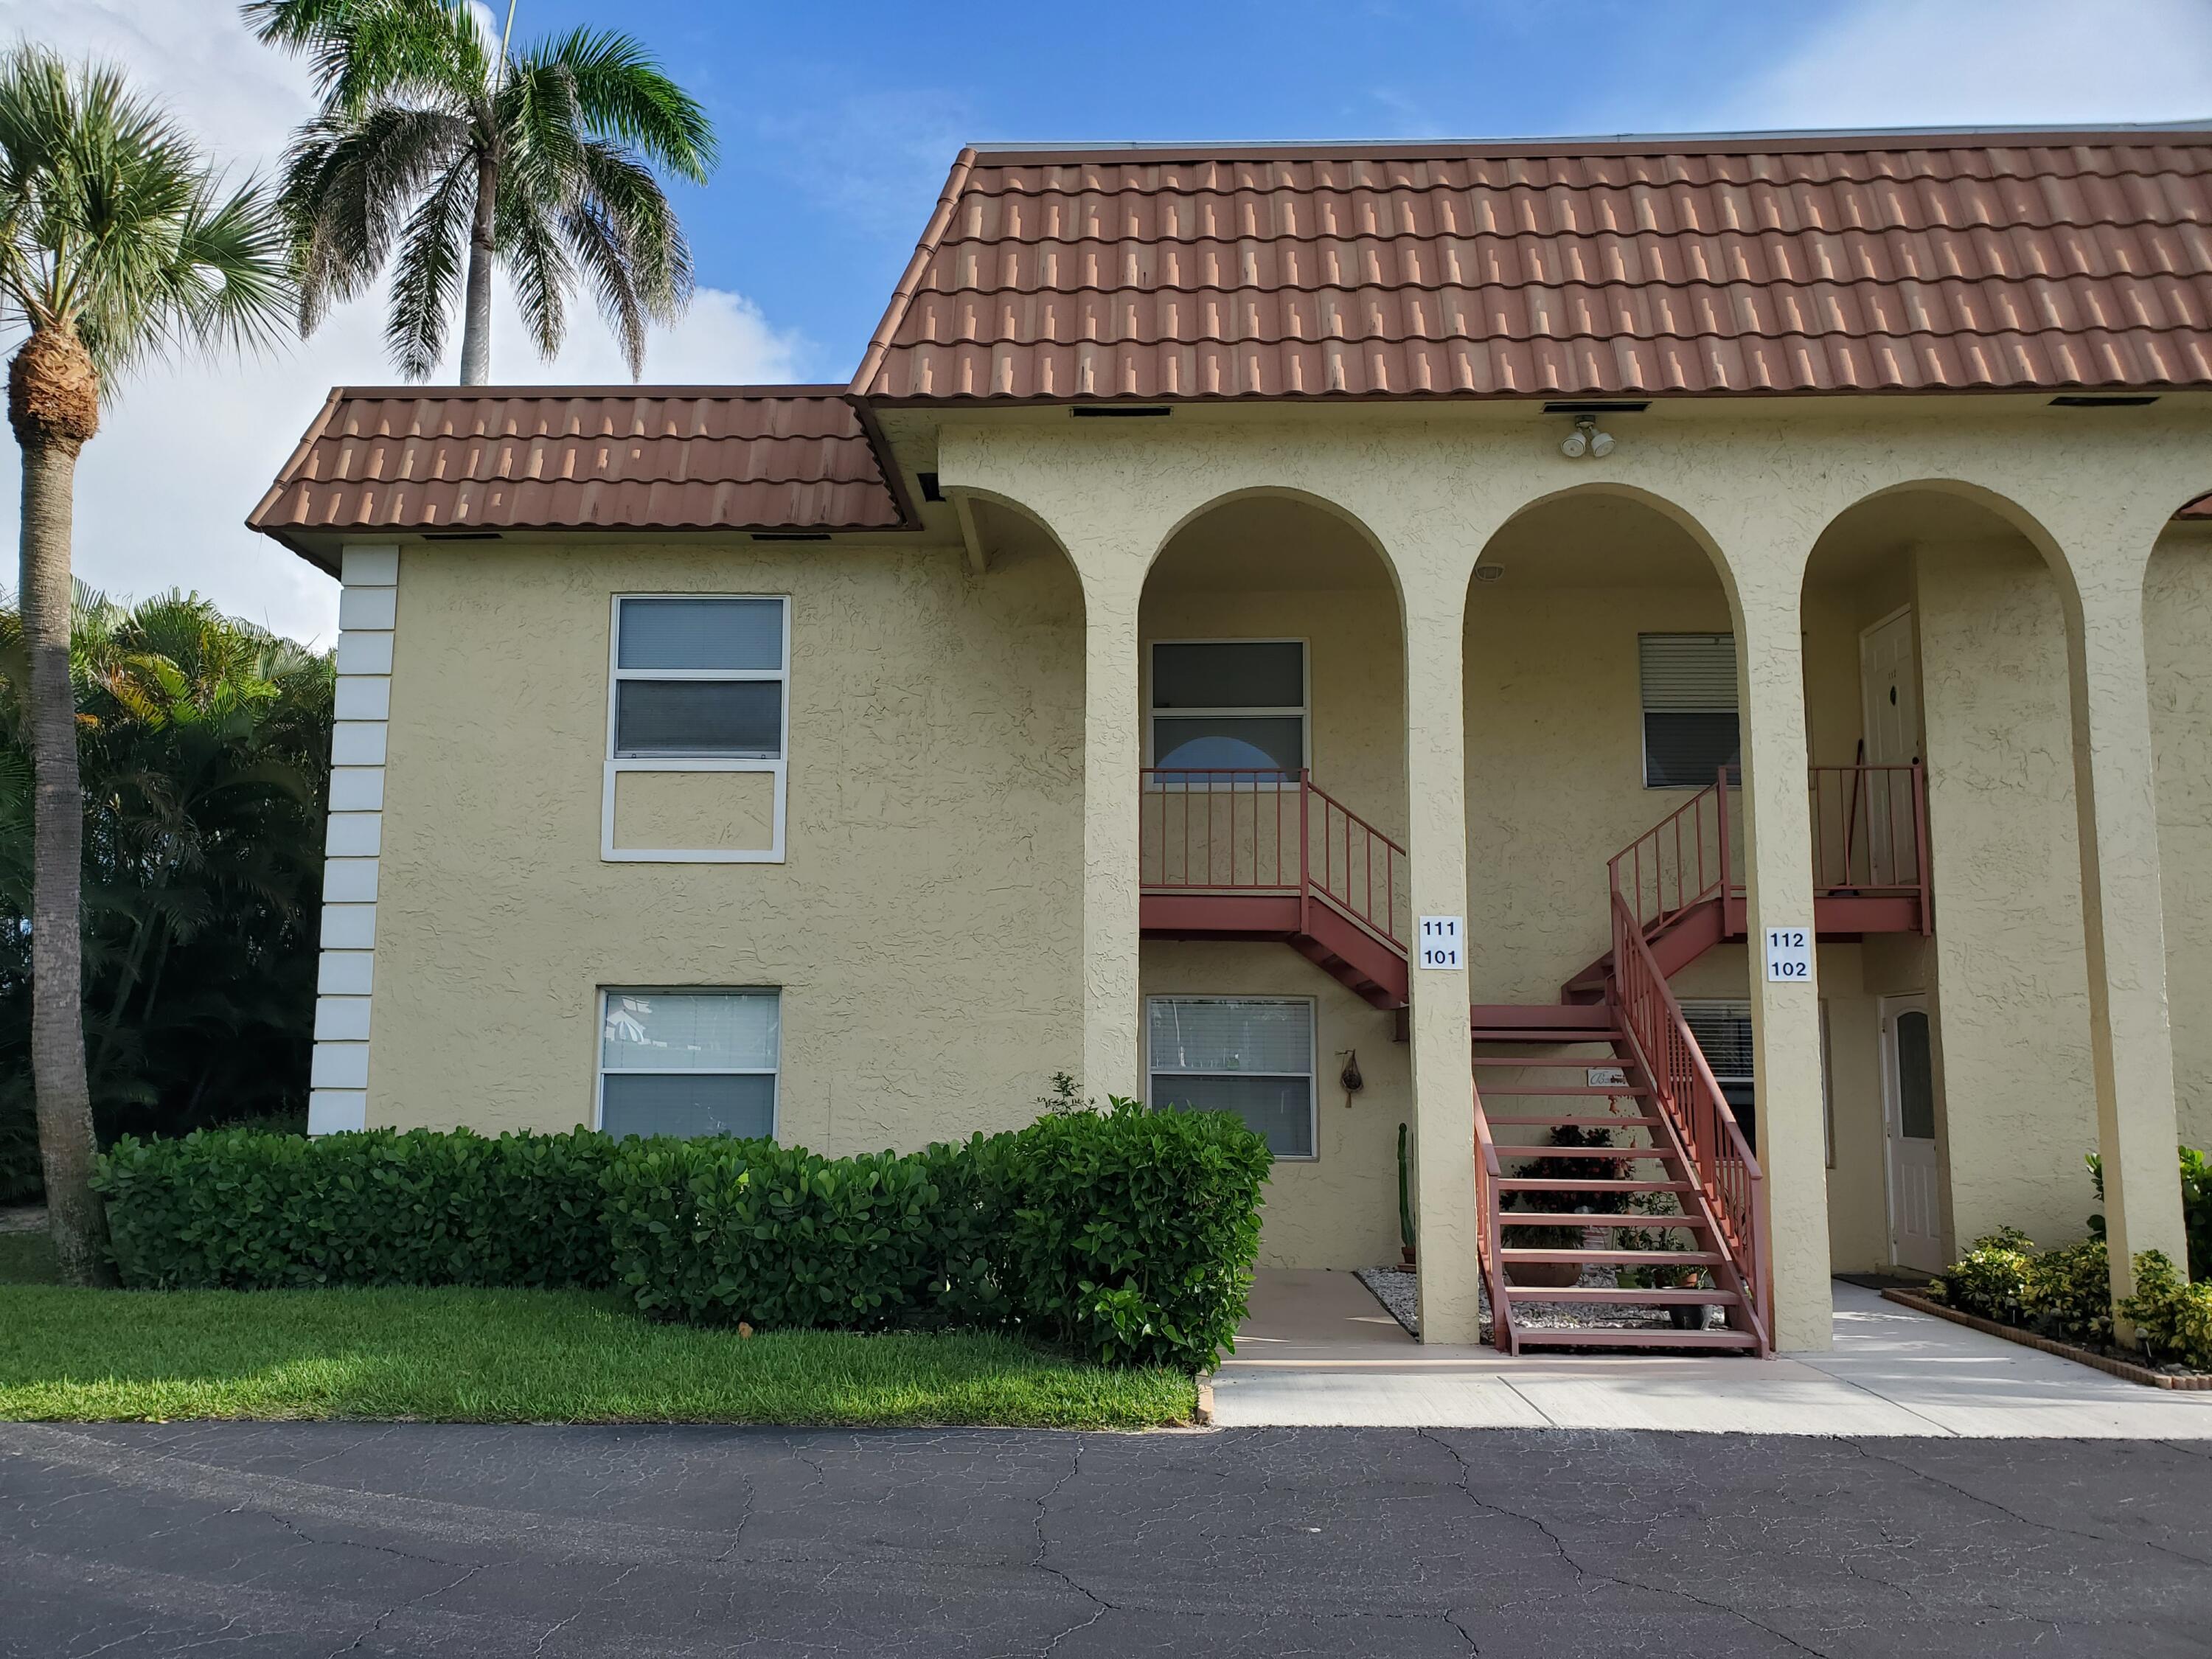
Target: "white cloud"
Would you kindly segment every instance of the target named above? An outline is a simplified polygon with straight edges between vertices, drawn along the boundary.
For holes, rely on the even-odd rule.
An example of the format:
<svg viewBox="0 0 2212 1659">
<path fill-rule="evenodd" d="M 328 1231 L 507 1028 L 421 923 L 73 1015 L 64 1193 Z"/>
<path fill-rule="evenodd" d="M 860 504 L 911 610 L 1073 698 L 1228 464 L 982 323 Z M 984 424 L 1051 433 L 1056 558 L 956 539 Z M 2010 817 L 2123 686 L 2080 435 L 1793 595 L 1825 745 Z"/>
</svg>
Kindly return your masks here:
<svg viewBox="0 0 2212 1659">
<path fill-rule="evenodd" d="M 334 384 L 385 385 L 396 380 L 382 343 L 380 298 L 334 314 L 313 337 L 257 361 L 158 368 L 109 390 L 102 428 L 80 460 L 76 494 L 76 568 L 82 578 L 114 595 L 137 597 L 173 586 L 198 589 L 227 610 L 301 638 L 329 641 L 336 632 L 337 584 L 242 524 Z M 309 104 L 306 77 L 295 64 L 253 42 L 228 0 L 82 0 L 59 9 L 48 0 L 0 0 L 0 38 L 27 33 L 76 55 L 88 52 L 123 64 L 142 88 L 163 96 L 221 157 L 267 169 Z M 793 379 L 799 346 L 739 294 L 702 288 L 684 321 L 655 335 L 648 352 L 647 376 L 669 383 L 760 383 Z M 580 295 L 565 346 L 550 365 L 539 362 L 502 289 L 494 307 L 494 378 L 507 383 L 618 384 L 629 379 L 618 347 Z M 0 471 L 0 547 L 14 548 L 21 492 L 15 446 L 6 441 Z M 0 586 L 13 586 L 13 558 L 0 568 Z"/>
<path fill-rule="evenodd" d="M 1698 112 L 1698 124 L 1723 129 L 1931 126 L 2185 120 L 2212 116 L 2212 5 L 2194 0 L 1857 0 L 1797 43 L 1787 57 L 1730 96 Z"/>
</svg>

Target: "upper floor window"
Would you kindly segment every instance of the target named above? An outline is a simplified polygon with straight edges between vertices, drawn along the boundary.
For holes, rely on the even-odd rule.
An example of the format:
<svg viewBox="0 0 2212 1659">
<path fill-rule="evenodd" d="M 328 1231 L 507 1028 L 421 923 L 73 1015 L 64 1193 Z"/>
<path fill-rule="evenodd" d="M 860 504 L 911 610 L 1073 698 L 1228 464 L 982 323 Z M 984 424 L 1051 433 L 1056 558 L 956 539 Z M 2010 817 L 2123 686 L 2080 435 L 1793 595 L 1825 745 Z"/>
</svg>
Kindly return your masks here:
<svg viewBox="0 0 2212 1659">
<path fill-rule="evenodd" d="M 781 598 L 700 596 L 620 596 L 616 603 L 611 754 L 616 758 L 690 758 L 781 760 L 785 750 L 787 663 L 787 603 Z"/>
<path fill-rule="evenodd" d="M 1247 773 L 1246 782 L 1295 779 L 1306 767 L 1309 755 L 1306 647 L 1297 640 L 1242 640 L 1213 641 L 1158 641 L 1152 647 L 1150 743 L 1152 767 L 1164 770 Z"/>
<path fill-rule="evenodd" d="M 1650 787 L 1702 787 L 1714 783 L 1721 769 L 1740 764 L 1735 647 L 1732 634 L 1648 634 L 1638 636 L 1645 786 Z"/>
<path fill-rule="evenodd" d="M 599 1127 L 611 1135 L 769 1137 L 775 1134 L 780 1048 L 780 994 L 773 988 L 735 991 L 611 989 L 602 994 L 599 1105 Z"/>
</svg>

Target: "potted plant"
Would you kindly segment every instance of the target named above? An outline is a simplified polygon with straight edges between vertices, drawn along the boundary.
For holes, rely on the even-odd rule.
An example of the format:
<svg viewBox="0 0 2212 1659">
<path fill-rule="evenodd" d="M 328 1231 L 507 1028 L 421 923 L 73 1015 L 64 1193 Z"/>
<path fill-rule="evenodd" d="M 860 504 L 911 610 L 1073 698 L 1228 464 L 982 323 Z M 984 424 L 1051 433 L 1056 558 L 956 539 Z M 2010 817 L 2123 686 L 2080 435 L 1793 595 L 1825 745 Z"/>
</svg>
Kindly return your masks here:
<svg viewBox="0 0 2212 1659">
<path fill-rule="evenodd" d="M 1519 1172 L 1528 1178 L 1553 1180 L 1613 1179 L 1620 1166 L 1599 1161 L 1537 1156 Z M 1505 1208 L 1558 1208 L 1567 1203 L 1578 1213 L 1617 1213 L 1621 1201 L 1618 1194 L 1595 1189 L 1583 1193 L 1553 1193 L 1540 1194 L 1541 1205 L 1528 1202 L 1530 1195 L 1516 1193 L 1506 1199 Z M 1510 1284 L 1525 1288 L 1570 1288 L 1580 1281 L 1583 1267 L 1577 1262 L 1534 1263 L 1507 1263 L 1504 1274 Z M 1576 1249 L 1584 1246 L 1583 1229 L 1566 1224 L 1514 1229 L 1516 1247 L 1547 1250 Z M 1561 1149 L 1610 1148 L 1614 1144 L 1609 1129 L 1561 1126 L 1552 1130 L 1548 1145 Z"/>
</svg>

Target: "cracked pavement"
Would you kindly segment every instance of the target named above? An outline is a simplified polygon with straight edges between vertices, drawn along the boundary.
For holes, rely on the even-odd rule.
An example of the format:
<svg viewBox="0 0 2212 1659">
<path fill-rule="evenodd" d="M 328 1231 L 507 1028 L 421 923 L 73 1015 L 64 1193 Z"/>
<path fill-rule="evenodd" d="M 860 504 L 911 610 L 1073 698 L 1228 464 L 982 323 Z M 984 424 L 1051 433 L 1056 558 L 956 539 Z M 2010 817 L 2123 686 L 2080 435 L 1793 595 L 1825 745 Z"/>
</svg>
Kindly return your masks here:
<svg viewBox="0 0 2212 1659">
<path fill-rule="evenodd" d="M 0 1654 L 13 1659 L 205 1654 L 332 1659 L 337 1656 L 796 1656 L 1492 1655 L 1528 1659 L 1682 1655 L 2203 1656 L 2212 1653 L 2212 1455 L 2190 1442 L 1826 1438 L 1557 1430 L 1268 1429 L 1133 1436 L 983 1431 L 846 1432 L 720 1428 L 198 1423 L 191 1425 L 0 1425 Z"/>
</svg>

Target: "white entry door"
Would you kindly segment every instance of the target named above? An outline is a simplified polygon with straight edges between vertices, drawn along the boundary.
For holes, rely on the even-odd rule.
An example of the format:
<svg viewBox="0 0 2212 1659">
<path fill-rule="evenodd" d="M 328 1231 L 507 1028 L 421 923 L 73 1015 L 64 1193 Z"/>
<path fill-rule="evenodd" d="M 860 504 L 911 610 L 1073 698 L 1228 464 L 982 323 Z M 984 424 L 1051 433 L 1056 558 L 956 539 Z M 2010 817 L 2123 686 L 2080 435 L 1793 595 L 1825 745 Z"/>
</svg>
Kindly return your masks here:
<svg viewBox="0 0 2212 1659">
<path fill-rule="evenodd" d="M 1861 647 L 1866 763 L 1875 766 L 1906 765 L 1919 760 L 1920 723 L 1917 681 L 1912 653 L 1912 616 L 1907 607 L 1862 633 Z M 1911 854 L 1917 840 L 1911 832 L 1912 805 L 1909 783 L 1893 775 L 1873 774 L 1863 795 L 1864 819 L 1849 828 L 1848 839 L 1853 848 L 1864 848 L 1864 854 L 1853 858 L 1852 878 L 1875 886 L 1911 886 L 1919 880 Z"/>
<path fill-rule="evenodd" d="M 1887 1204 L 1892 1259 L 1896 1265 L 1934 1273 L 1946 1267 L 1942 1253 L 1930 1024 L 1924 996 L 1884 998 L 1881 1006 L 1886 1094 Z"/>
</svg>

